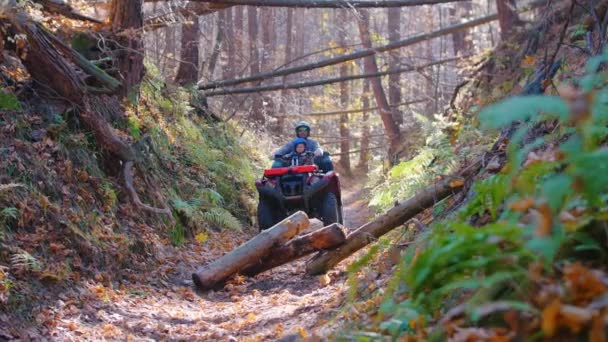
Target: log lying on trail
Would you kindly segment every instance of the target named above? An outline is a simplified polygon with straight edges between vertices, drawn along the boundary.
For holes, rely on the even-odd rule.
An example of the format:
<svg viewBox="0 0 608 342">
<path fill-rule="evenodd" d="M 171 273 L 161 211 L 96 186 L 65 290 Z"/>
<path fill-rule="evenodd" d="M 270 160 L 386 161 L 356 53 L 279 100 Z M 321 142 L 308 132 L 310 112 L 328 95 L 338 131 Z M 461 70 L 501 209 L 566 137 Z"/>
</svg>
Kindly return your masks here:
<svg viewBox="0 0 608 342">
<path fill-rule="evenodd" d="M 281 246 L 272 249 L 268 255 L 263 257 L 257 262 L 244 268 L 240 273 L 247 276 L 254 276 L 267 270 L 277 267 L 318 251 L 335 247 L 341 245 L 346 241 L 347 229 L 340 224 L 335 223 L 308 234 L 293 239 Z"/>
<path fill-rule="evenodd" d="M 215 288 L 221 285 L 230 277 L 239 272 L 248 265 L 253 264 L 268 254 L 273 247 L 280 245 L 284 243 L 309 226 L 309 220 L 307 214 L 301 211 L 298 211 L 269 229 L 262 232 L 250 240 L 218 259 L 198 269 L 192 276 L 193 281 L 199 290 L 207 290 Z"/>
<path fill-rule="evenodd" d="M 307 274 L 314 275 L 325 273 L 341 261 L 367 245 L 375 241 L 381 236 L 404 223 L 426 209 L 431 207 L 439 201 L 461 190 L 464 183 L 463 179 L 475 175 L 482 165 L 482 158 L 475 162 L 466 168 L 457 176 L 447 178 L 435 184 L 429 186 L 412 197 L 399 203 L 385 213 L 374 220 L 362 226 L 350 234 L 344 244 L 333 250 L 322 252 L 309 261 L 306 267 Z"/>
</svg>

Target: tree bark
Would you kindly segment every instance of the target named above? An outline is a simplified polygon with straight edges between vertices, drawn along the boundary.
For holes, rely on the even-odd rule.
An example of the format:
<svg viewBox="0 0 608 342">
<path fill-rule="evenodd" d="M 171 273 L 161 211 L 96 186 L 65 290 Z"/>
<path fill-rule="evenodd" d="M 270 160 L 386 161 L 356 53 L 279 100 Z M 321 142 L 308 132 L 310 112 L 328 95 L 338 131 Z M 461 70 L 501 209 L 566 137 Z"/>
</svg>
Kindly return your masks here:
<svg viewBox="0 0 608 342">
<path fill-rule="evenodd" d="M 371 78 L 376 78 L 380 76 L 388 75 L 394 73 L 419 72 L 419 71 L 429 67 L 461 59 L 457 57 L 433 62 L 419 66 L 414 66 L 380 72 L 361 74 L 363 75 L 354 75 L 350 76 L 325 79 L 314 81 L 310 81 L 291 84 L 278 84 L 259 86 L 236 88 L 229 88 L 217 90 L 213 90 L 205 92 L 206 96 L 215 96 L 231 94 L 239 94 L 279 90 L 286 89 L 296 89 L 323 85 L 360 79 Z"/>
<path fill-rule="evenodd" d="M 453 47 L 454 55 L 460 55 L 468 53 L 474 48 L 473 43 L 469 36 L 471 31 L 467 29 L 452 34 Z M 467 17 L 471 14 L 472 6 L 470 2 L 464 2 L 459 4 L 454 4 L 449 10 L 452 22 L 454 23 L 459 22 L 461 17 Z"/>
<path fill-rule="evenodd" d="M 199 2 L 215 4 L 240 5 L 267 7 L 290 7 L 313 8 L 374 8 L 397 7 L 403 7 L 414 6 L 447 3 L 467 0 L 349 0 L 345 1 L 339 0 L 190 0 L 194 3 Z M 146 0 L 146 2 L 153 2 L 161 0 Z"/>
<path fill-rule="evenodd" d="M 236 6 L 235 9 L 234 19 L 235 49 L 236 52 L 234 56 L 234 67 L 235 73 L 239 73 L 243 72 L 243 54 L 245 50 L 243 42 L 244 38 L 244 8 L 241 6 Z"/>
<path fill-rule="evenodd" d="M 501 36 L 504 40 L 507 37 L 509 32 L 513 27 L 519 20 L 516 8 L 516 4 L 515 0 L 496 0 L 496 6 L 497 8 L 499 25 L 501 30 Z"/>
<path fill-rule="evenodd" d="M 392 43 L 399 41 L 401 29 L 400 20 L 401 8 L 387 8 L 388 31 L 389 42 Z M 401 93 L 400 74 L 391 74 L 388 78 L 388 102 L 393 105 L 401 102 Z M 399 67 L 400 61 L 400 49 L 394 49 L 389 52 L 388 64 L 390 69 L 395 69 Z M 395 107 L 392 112 L 394 120 L 398 126 L 403 123 L 403 116 L 400 110 Z"/>
<path fill-rule="evenodd" d="M 186 23 L 182 25 L 181 46 L 180 60 L 178 70 L 175 79 L 176 84 L 187 85 L 197 82 L 199 78 L 199 35 L 200 31 L 199 24 L 199 18 L 195 17 L 191 23 Z"/>
<path fill-rule="evenodd" d="M 239 273 L 251 277 L 268 270 L 277 267 L 318 251 L 335 247 L 341 245 L 346 241 L 347 229 L 338 223 L 335 223 L 305 235 L 300 236 L 289 241 L 285 244 L 271 249 L 269 254 L 263 257 L 256 263 L 247 266 Z"/>
<path fill-rule="evenodd" d="M 360 249 L 373 242 L 396 227 L 400 226 L 426 209 L 431 207 L 437 202 L 462 189 L 460 182 L 453 183 L 454 180 L 460 180 L 474 175 L 481 167 L 481 160 L 478 160 L 466 168 L 457 177 L 449 177 L 435 184 L 429 186 L 412 197 L 404 201 L 398 203 L 382 215 L 370 222 L 360 227 L 349 235 L 346 242 L 342 245 L 332 250 L 318 254 L 308 262 L 306 269 L 308 274 L 312 275 L 325 273 L 340 262 Z"/>
<path fill-rule="evenodd" d="M 227 59 L 225 63 L 222 68 L 222 78 L 229 78 L 234 77 L 235 73 L 235 56 L 236 52 L 235 47 L 235 38 L 233 21 L 232 8 L 230 8 L 225 10 L 224 22 L 220 24 L 223 25 L 226 36 L 224 47 Z"/>
<path fill-rule="evenodd" d="M 197 287 L 202 290 L 207 290 L 215 288 L 221 285 L 230 277 L 234 275 L 248 265 L 254 264 L 260 259 L 269 253 L 273 247 L 282 244 L 295 236 L 309 225 L 309 220 L 305 212 L 299 211 L 280 222 L 276 225 L 269 229 L 265 230 L 250 240 L 218 259 L 198 269 L 192 276 L 194 282 Z"/>
<path fill-rule="evenodd" d="M 350 154 L 346 152 L 350 151 L 350 140 L 348 139 L 350 134 L 349 125 L 349 116 L 348 115 L 341 115 L 339 121 L 339 130 L 341 139 L 340 146 L 341 155 L 339 163 L 342 168 L 342 170 L 348 177 L 351 173 Z M 345 109 L 347 109 L 349 104 L 349 91 L 347 82 L 340 82 L 340 106 Z M 348 24 L 347 15 L 347 9 L 343 9 L 338 11 L 338 22 L 340 26 L 344 27 Z M 339 43 L 342 48 L 347 49 L 346 35 L 348 34 L 347 28 L 343 31 L 339 33 Z M 348 66 L 345 62 L 340 65 L 340 77 L 346 77 L 348 73 Z"/>
<path fill-rule="evenodd" d="M 380 77 L 374 77 L 369 79 L 373 93 L 386 134 L 389 141 L 389 147 L 388 152 L 389 158 L 389 162 L 394 163 L 396 153 L 400 138 L 400 131 L 398 126 L 394 119 L 391 108 L 386 97 L 381 81 Z M 365 48 L 370 49 L 372 45 L 369 29 L 369 12 L 365 10 L 360 11 L 359 30 L 362 43 Z M 364 58 L 364 68 L 366 73 L 379 73 L 374 55 Z"/>
<path fill-rule="evenodd" d="M 362 137 L 360 145 L 359 161 L 358 165 L 358 169 L 362 170 L 363 172 L 367 172 L 369 166 L 368 163 L 370 159 L 371 155 L 368 150 L 370 143 L 370 136 L 369 117 L 368 110 L 370 110 L 370 85 L 369 80 L 365 79 L 363 84 L 363 88 L 361 96 L 361 100 L 364 111 L 365 110 L 362 120 L 363 124 L 362 131 Z"/>
<path fill-rule="evenodd" d="M 286 40 L 284 56 L 284 64 L 286 65 L 290 62 L 292 58 L 293 32 L 293 16 L 294 10 L 288 7 L 286 18 Z M 287 112 L 287 107 L 288 89 L 281 89 L 281 99 L 279 112 L 277 116 L 277 131 L 278 135 L 282 135 L 284 131 L 285 123 L 285 119 Z M 282 82 L 284 85 L 287 81 L 287 76 L 282 77 Z"/>
<path fill-rule="evenodd" d="M 86 21 L 90 21 L 99 24 L 104 23 L 101 20 L 87 16 L 86 16 L 75 11 L 71 5 L 60 0 L 34 0 L 35 3 L 42 5 L 43 9 L 48 12 L 61 15 L 71 19 Z"/>
<path fill-rule="evenodd" d="M 225 12 L 218 13 L 217 27 L 217 31 L 214 45 L 211 56 L 209 58 L 207 73 L 209 78 L 212 78 L 215 72 L 215 70 L 223 44 L 225 32 L 224 33 L 224 28 L 222 24 L 225 20 Z"/>
<path fill-rule="evenodd" d="M 122 85 L 121 94 L 125 96 L 137 85 L 142 81 L 145 72 L 144 65 L 144 49 L 141 31 L 143 26 L 142 0 L 112 0 L 110 14 L 111 26 L 113 31 L 116 36 L 115 40 L 119 45 L 116 50 L 115 58 L 117 67 L 123 80 Z"/>
<path fill-rule="evenodd" d="M 333 65 L 370 56 L 395 49 L 409 46 L 438 37 L 494 21 L 498 18 L 497 14 L 493 14 L 466 22 L 430 32 L 421 34 L 392 43 L 385 45 L 372 48 L 367 48 L 350 53 L 308 64 L 286 68 L 271 72 L 257 74 L 237 79 L 217 81 L 206 84 L 199 85 L 199 89 L 206 90 L 206 89 L 219 88 L 245 83 L 265 80 L 271 78 L 293 74 Z"/>
<path fill-rule="evenodd" d="M 251 75 L 260 74 L 260 60 L 258 46 L 258 9 L 251 6 L 247 8 L 248 20 L 249 45 L 250 57 L 249 62 Z M 261 96 L 255 94 L 252 99 L 251 114 L 251 119 L 258 124 L 263 125 L 265 124 L 265 117 L 262 108 L 263 105 Z"/>
</svg>

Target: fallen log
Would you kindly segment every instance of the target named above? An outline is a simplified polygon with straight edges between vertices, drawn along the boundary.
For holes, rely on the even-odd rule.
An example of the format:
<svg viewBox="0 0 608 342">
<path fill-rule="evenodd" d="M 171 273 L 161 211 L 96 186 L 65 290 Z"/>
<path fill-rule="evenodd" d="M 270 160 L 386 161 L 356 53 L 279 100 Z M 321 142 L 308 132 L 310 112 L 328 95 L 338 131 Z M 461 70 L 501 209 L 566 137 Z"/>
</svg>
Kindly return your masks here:
<svg viewBox="0 0 608 342">
<path fill-rule="evenodd" d="M 439 201 L 461 190 L 464 184 L 463 179 L 476 174 L 483 164 L 481 158 L 466 168 L 457 176 L 449 177 L 435 184 L 429 186 L 412 197 L 404 201 L 398 203 L 382 215 L 370 222 L 362 226 L 350 234 L 344 244 L 335 249 L 319 253 L 308 262 L 306 266 L 306 272 L 311 275 L 323 274 L 343 260 L 365 246 L 377 240 L 378 238 L 404 223 L 426 209 L 431 207 Z"/>
<path fill-rule="evenodd" d="M 254 276 L 267 270 L 277 267 L 318 251 L 335 247 L 341 245 L 346 241 L 347 229 L 340 224 L 335 223 L 308 234 L 292 239 L 284 245 L 278 247 L 271 250 L 270 253 L 262 258 L 257 262 L 246 267 L 238 273 L 248 276 Z"/>
<path fill-rule="evenodd" d="M 254 263 L 269 253 L 272 248 L 282 244 L 295 236 L 309 225 L 309 220 L 307 214 L 301 211 L 298 211 L 269 229 L 262 232 L 250 240 L 216 260 L 198 269 L 192 276 L 193 281 L 197 288 L 201 290 L 207 290 L 215 288 L 221 285 L 230 277 L 237 273 L 245 267 Z"/>
</svg>

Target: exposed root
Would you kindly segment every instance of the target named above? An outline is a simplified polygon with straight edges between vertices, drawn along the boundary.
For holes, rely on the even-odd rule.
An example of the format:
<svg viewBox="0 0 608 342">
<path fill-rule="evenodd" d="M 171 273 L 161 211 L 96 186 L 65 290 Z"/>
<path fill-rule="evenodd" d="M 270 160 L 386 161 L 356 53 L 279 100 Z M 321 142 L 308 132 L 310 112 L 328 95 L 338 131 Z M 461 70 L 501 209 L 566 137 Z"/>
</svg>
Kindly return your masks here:
<svg viewBox="0 0 608 342">
<path fill-rule="evenodd" d="M 123 165 L 123 172 L 125 187 L 134 204 L 139 209 L 158 214 L 163 214 L 168 216 L 171 222 L 175 222 L 171 212 L 170 208 L 166 207 L 161 209 L 162 208 L 156 208 L 143 203 L 140 199 L 133 185 L 133 161 L 126 161 Z"/>
</svg>

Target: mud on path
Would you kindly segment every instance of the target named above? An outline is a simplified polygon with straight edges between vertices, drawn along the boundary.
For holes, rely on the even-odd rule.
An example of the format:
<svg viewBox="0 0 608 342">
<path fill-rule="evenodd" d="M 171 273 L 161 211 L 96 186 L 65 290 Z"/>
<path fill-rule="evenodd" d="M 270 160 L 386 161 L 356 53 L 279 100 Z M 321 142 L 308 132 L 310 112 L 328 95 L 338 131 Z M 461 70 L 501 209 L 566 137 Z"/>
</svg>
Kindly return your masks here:
<svg viewBox="0 0 608 342">
<path fill-rule="evenodd" d="M 311 336 L 320 332 L 319 328 L 325 324 L 336 325 L 332 320 L 341 303 L 342 294 L 346 289 L 345 284 L 344 265 L 328 273 L 331 280 L 328 285 L 318 277 L 304 276 L 304 260 L 277 268 L 252 278 L 237 279 L 220 291 L 198 295 L 192 289 L 190 275 L 194 269 L 222 255 L 254 235 L 256 231 L 252 229 L 242 233 L 226 232 L 211 236 L 205 245 L 190 244 L 177 249 L 170 247 L 159 247 L 160 266 L 149 274 L 134 276 L 133 282 L 112 286 L 99 279 L 77 289 L 71 289 L 57 299 L 56 304 L 45 312 L 46 318 L 53 322 L 49 330 L 54 340 L 135 340 L 239 341 L 294 340 L 301 336 Z M 372 216 L 366 204 L 365 194 L 360 187 L 349 188 L 343 193 L 345 225 L 354 230 Z"/>
</svg>

